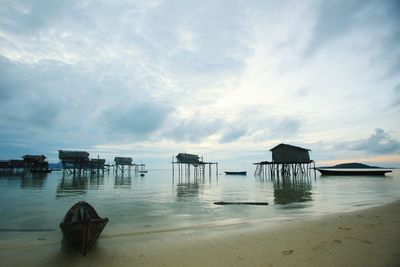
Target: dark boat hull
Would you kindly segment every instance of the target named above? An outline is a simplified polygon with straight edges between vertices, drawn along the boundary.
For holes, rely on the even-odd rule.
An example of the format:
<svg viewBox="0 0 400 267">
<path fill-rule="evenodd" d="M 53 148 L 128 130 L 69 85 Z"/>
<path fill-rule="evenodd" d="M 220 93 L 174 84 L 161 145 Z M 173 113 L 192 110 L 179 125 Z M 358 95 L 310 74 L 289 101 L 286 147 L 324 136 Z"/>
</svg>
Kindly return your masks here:
<svg viewBox="0 0 400 267">
<path fill-rule="evenodd" d="M 59 225 L 63 233 L 63 248 L 73 248 L 77 249 L 85 256 L 89 250 L 96 242 L 102 231 L 108 222 L 108 218 L 100 218 L 95 210 L 88 203 L 84 202 L 78 202 L 68 211 L 63 222 Z M 83 213 L 83 218 L 75 219 L 71 219 L 78 214 Z"/>
<path fill-rule="evenodd" d="M 339 170 L 331 169 L 325 169 L 317 168 L 318 171 L 323 175 L 336 175 L 349 176 L 353 175 L 362 176 L 368 175 L 366 176 L 382 176 L 389 172 L 393 172 L 391 170 L 387 170 L 383 169 L 382 170 L 378 169 L 374 169 L 348 170 L 343 169 Z"/>
<path fill-rule="evenodd" d="M 215 205 L 252 205 L 263 206 L 268 205 L 268 202 L 228 202 L 221 201 L 217 202 L 214 202 Z"/>
<path fill-rule="evenodd" d="M 226 171 L 225 170 L 225 174 L 228 175 L 247 175 L 247 171 L 232 172 Z"/>
</svg>

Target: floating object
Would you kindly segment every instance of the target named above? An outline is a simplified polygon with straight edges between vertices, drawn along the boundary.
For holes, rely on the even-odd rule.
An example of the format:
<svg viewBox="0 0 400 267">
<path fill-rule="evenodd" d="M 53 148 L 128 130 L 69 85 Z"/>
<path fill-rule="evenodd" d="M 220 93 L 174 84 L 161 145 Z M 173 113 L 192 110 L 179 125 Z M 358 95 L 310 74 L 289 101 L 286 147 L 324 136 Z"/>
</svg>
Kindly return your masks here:
<svg viewBox="0 0 400 267">
<path fill-rule="evenodd" d="M 315 168 L 323 175 L 385 175 L 385 173 L 392 172 L 391 170 L 385 169 L 351 169 L 321 168 Z"/>
<path fill-rule="evenodd" d="M 143 177 L 146 175 L 143 173 L 141 173 L 140 176 Z"/>
<path fill-rule="evenodd" d="M 227 202 L 222 201 L 218 202 L 214 202 L 215 205 L 268 205 L 268 202 Z"/>
<path fill-rule="evenodd" d="M 225 171 L 225 174 L 228 175 L 247 175 L 247 171 L 235 171 L 237 172 L 233 171 Z"/>
<path fill-rule="evenodd" d="M 148 173 L 148 171 L 146 170 L 140 170 L 137 172 L 142 173 Z"/>
<path fill-rule="evenodd" d="M 370 166 L 365 164 L 359 163 L 343 163 L 345 164 L 340 164 L 330 167 L 323 167 L 315 168 L 323 175 L 385 175 L 385 173 L 392 172 L 390 169 L 386 169 L 374 166 Z"/>
<path fill-rule="evenodd" d="M 84 201 L 80 201 L 72 206 L 68 211 L 65 216 L 63 220 L 60 224 L 60 227 L 63 233 L 63 242 L 62 240 L 63 247 L 72 247 L 78 249 L 85 256 L 90 248 L 93 246 L 104 228 L 108 222 L 108 218 L 101 218 L 90 204 Z"/>
</svg>

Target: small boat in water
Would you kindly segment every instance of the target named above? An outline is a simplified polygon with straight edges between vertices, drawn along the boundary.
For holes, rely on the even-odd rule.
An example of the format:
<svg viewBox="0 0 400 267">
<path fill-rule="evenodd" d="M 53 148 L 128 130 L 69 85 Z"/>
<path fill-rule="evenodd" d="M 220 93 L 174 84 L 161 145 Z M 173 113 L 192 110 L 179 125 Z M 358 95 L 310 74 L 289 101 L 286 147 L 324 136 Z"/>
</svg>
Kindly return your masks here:
<svg viewBox="0 0 400 267">
<path fill-rule="evenodd" d="M 64 248 L 73 248 L 78 249 L 85 256 L 90 248 L 93 246 L 100 235 L 102 231 L 108 222 L 108 218 L 102 218 L 98 215 L 96 211 L 88 202 L 80 201 L 72 206 L 68 211 L 60 225 L 60 227 L 63 233 L 63 239 L 62 243 Z"/>
<path fill-rule="evenodd" d="M 228 175 L 247 175 L 247 171 L 225 171 L 225 174 Z"/>
</svg>

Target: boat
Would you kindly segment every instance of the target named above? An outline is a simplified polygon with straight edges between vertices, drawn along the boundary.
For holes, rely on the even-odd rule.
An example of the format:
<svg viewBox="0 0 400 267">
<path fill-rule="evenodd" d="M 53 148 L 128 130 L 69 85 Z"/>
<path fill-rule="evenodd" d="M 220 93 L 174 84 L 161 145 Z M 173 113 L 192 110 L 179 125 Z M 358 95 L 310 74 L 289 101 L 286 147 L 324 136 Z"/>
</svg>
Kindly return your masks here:
<svg viewBox="0 0 400 267">
<path fill-rule="evenodd" d="M 85 256 L 89 250 L 93 246 L 100 235 L 102 231 L 108 222 L 108 218 L 102 218 L 98 215 L 96 211 L 88 202 L 80 201 L 75 204 L 69 209 L 60 225 L 63 235 L 63 239 L 62 243 L 64 248 L 68 248 L 77 249 Z"/>
<path fill-rule="evenodd" d="M 225 174 L 228 175 L 247 175 L 247 171 L 225 171 Z"/>
<path fill-rule="evenodd" d="M 379 167 L 375 166 L 370 166 L 365 164 L 359 163 L 342 163 L 344 164 L 340 164 L 330 167 L 323 167 L 315 168 L 323 175 L 384 175 L 387 173 L 392 172 L 392 170 Z"/>
<path fill-rule="evenodd" d="M 329 168 L 315 168 L 323 175 L 377 175 L 379 176 L 384 175 L 387 173 L 392 172 L 392 170 L 384 169 L 347 169 Z"/>
<path fill-rule="evenodd" d="M 221 201 L 217 202 L 214 202 L 215 205 L 252 205 L 263 206 L 268 205 L 268 202 L 230 202 Z"/>
</svg>

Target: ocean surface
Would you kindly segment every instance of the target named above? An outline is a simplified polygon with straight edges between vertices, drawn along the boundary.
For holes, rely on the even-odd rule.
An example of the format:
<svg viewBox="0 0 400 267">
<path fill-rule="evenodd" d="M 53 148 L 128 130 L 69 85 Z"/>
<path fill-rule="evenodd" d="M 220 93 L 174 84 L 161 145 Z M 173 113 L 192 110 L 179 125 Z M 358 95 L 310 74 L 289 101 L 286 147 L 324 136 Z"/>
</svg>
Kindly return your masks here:
<svg viewBox="0 0 400 267">
<path fill-rule="evenodd" d="M 254 169 L 249 166 L 247 176 L 225 175 L 220 167 L 221 173 L 217 176 L 215 171 L 202 177 L 178 177 L 175 169 L 175 177 L 172 176 L 172 170 L 149 170 L 143 177 L 132 171 L 130 175 L 109 173 L 102 175 L 95 174 L 82 176 L 63 175 L 62 171 L 54 171 L 50 174 L 34 175 L 10 175 L 0 174 L 0 239 L 9 238 L 23 238 L 25 232 L 48 231 L 60 234 L 59 225 L 68 209 L 78 201 L 87 201 L 95 207 L 100 216 L 110 218 L 104 233 L 109 235 L 152 231 L 182 229 L 207 225 L 221 225 L 262 220 L 268 221 L 320 215 L 348 211 L 385 204 L 400 198 L 400 170 L 396 170 L 383 176 L 321 176 L 317 173 L 311 172 L 309 176 L 293 177 L 287 180 L 253 175 Z M 213 205 L 217 201 L 253 201 L 268 202 L 269 206 L 247 206 L 243 205 L 223 206 Z"/>
</svg>

